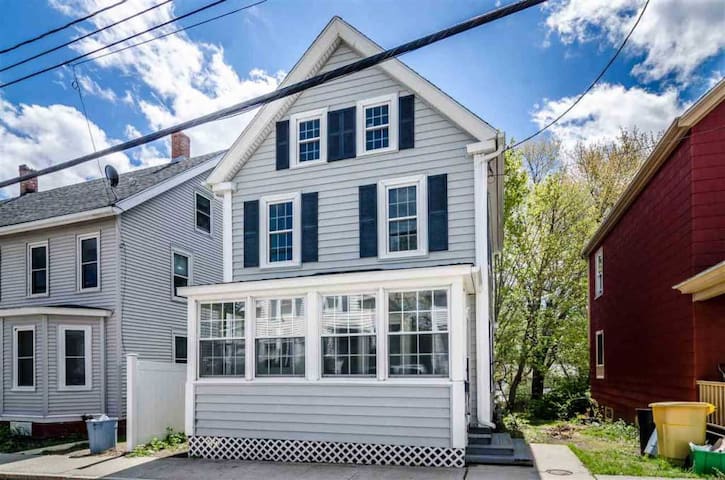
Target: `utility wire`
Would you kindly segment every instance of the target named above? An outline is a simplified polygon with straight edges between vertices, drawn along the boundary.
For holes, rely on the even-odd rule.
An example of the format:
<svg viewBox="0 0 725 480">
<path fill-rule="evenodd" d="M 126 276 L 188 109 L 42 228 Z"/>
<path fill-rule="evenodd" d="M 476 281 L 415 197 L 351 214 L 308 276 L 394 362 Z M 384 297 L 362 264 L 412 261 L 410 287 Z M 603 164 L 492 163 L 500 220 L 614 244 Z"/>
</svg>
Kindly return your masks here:
<svg viewBox="0 0 725 480">
<path fill-rule="evenodd" d="M 116 41 L 94 50 L 46 68 L 2 84 L 0 84 L 0 88 L 4 88 L 18 83 L 55 69 L 59 67 L 67 65 L 111 47 L 132 39 L 188 17 L 228 1 L 229 0 L 217 0 L 213 2 L 191 11 L 183 15 L 176 17 L 138 33 L 132 35 L 123 39 Z"/>
<path fill-rule="evenodd" d="M 10 47 L 0 50 L 0 54 L 7 53 L 25 45 L 32 43 L 45 37 L 58 32 L 89 19 L 101 13 L 127 2 L 129 0 L 121 0 L 113 4 L 107 6 L 91 13 L 85 16 L 74 20 L 64 25 L 45 32 L 34 37 L 23 41 Z"/>
<path fill-rule="evenodd" d="M 619 47 L 596 78 L 590 84 L 568 108 L 544 126 L 534 133 L 513 145 L 506 148 L 506 150 L 511 150 L 532 139 L 545 131 L 560 120 L 566 115 L 588 94 L 604 75 L 624 48 L 633 33 L 637 27 L 650 1 L 646 0 L 635 22 L 627 35 Z"/>
<path fill-rule="evenodd" d="M 280 89 L 208 114 L 105 149 L 95 153 L 86 155 L 45 168 L 38 171 L 6 180 L 0 182 L 1 188 L 26 180 L 55 172 L 101 157 L 149 143 L 166 137 L 171 134 L 244 112 L 273 101 L 293 95 L 343 76 L 363 70 L 395 57 L 421 48 L 477 27 L 494 21 L 545 2 L 547 0 L 522 0 L 469 19 L 450 27 L 373 55 Z"/>
<path fill-rule="evenodd" d="M 115 54 L 133 48 L 173 35 L 180 33 L 228 16 L 267 2 L 269 0 L 260 0 L 256 2 L 230 11 L 205 20 L 152 38 L 109 52 L 93 57 L 85 59 L 73 65 L 79 65 Z"/>
<path fill-rule="evenodd" d="M 41 57 L 71 45 L 77 42 L 118 25 L 132 19 L 142 15 L 150 11 L 169 3 L 174 0 L 165 0 L 158 4 L 152 6 L 136 13 L 98 29 L 73 39 L 67 42 L 34 55 L 7 66 L 0 69 L 0 73 L 4 72 L 13 68 L 24 64 Z"/>
</svg>

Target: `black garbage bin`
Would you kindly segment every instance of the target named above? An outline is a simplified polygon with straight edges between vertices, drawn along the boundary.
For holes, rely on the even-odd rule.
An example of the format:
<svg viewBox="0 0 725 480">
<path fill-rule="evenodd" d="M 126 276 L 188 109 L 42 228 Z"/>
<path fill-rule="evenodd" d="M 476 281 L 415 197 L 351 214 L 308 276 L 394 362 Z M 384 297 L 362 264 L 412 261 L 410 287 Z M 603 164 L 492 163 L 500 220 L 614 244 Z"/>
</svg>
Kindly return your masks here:
<svg viewBox="0 0 725 480">
<path fill-rule="evenodd" d="M 637 421 L 639 429 L 640 453 L 644 454 L 649 439 L 655 429 L 655 425 L 651 408 L 636 408 Z"/>
</svg>

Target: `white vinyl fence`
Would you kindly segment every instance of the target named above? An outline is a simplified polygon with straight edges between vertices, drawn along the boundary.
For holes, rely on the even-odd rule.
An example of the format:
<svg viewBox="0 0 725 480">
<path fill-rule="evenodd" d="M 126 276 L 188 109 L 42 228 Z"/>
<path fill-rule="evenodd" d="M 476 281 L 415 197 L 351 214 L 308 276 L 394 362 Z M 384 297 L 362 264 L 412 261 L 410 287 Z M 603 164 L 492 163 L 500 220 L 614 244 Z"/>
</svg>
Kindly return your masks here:
<svg viewBox="0 0 725 480">
<path fill-rule="evenodd" d="M 130 452 L 135 446 L 149 442 L 154 437 L 165 437 L 167 427 L 171 427 L 174 431 L 183 432 L 184 428 L 186 365 L 173 363 L 139 360 L 137 354 L 127 354 L 127 448 Z"/>
</svg>

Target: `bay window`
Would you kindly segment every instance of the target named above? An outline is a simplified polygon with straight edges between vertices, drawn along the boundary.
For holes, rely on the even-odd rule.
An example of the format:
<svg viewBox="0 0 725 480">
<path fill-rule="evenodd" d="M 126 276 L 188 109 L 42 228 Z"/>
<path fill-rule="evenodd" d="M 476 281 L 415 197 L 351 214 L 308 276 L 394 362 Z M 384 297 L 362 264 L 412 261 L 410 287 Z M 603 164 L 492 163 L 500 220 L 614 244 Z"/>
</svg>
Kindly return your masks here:
<svg viewBox="0 0 725 480">
<path fill-rule="evenodd" d="M 305 376 L 305 348 L 306 322 L 304 298 L 300 297 L 264 299 L 256 300 L 255 325 L 256 372 L 257 376 Z"/>
<path fill-rule="evenodd" d="M 374 294 L 354 294 L 352 295 L 334 295 L 324 296 L 322 300 L 321 332 L 322 354 L 322 375 L 376 375 L 376 299 Z"/>
<path fill-rule="evenodd" d="M 200 304 L 199 352 L 199 377 L 232 376 L 244 377 L 245 372 L 245 323 L 246 315 L 245 302 L 219 302 Z"/>
<path fill-rule="evenodd" d="M 35 390 L 35 328 L 32 324 L 28 326 L 17 326 L 13 328 L 13 390 Z"/>
</svg>

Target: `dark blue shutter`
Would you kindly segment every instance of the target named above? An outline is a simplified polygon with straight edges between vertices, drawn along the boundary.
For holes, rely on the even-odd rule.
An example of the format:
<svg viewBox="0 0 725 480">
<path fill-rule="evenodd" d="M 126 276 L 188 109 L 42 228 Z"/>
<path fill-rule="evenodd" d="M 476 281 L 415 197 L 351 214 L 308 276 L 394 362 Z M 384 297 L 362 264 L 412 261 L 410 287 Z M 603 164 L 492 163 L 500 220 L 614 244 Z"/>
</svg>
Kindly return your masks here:
<svg viewBox="0 0 725 480">
<path fill-rule="evenodd" d="M 351 107 L 345 109 L 328 112 L 328 122 L 327 126 L 328 134 L 328 150 L 327 161 L 334 161 L 356 157 L 356 107 Z"/>
<path fill-rule="evenodd" d="M 429 251 L 443 251 L 448 249 L 448 213 L 447 178 L 447 174 L 440 174 L 442 175 L 428 176 L 427 180 L 428 198 L 428 247 Z"/>
<path fill-rule="evenodd" d="M 302 230 L 301 235 L 301 262 L 318 262 L 318 192 L 311 193 L 305 193 L 301 195 L 301 226 Z"/>
<path fill-rule="evenodd" d="M 259 266 L 259 200 L 244 202 L 244 243 L 243 247 L 244 261 L 244 267 L 255 267 Z"/>
<path fill-rule="evenodd" d="M 407 149 L 414 148 L 414 120 L 415 116 L 414 107 L 415 99 L 414 95 L 399 97 L 399 149 Z"/>
<path fill-rule="evenodd" d="M 289 168 L 289 120 L 276 122 L 276 170 L 287 169 Z"/>
<path fill-rule="evenodd" d="M 376 257 L 378 253 L 377 236 L 377 184 L 365 185 L 359 187 L 359 230 L 360 258 L 371 257 Z"/>
</svg>

